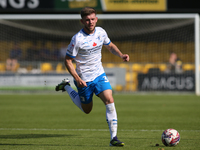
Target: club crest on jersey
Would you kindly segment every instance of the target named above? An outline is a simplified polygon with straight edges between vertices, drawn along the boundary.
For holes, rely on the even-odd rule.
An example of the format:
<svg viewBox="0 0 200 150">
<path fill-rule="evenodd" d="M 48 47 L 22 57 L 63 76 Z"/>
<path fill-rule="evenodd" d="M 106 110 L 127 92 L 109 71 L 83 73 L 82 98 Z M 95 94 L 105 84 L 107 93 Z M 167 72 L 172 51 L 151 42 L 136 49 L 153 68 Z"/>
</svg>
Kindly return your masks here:
<svg viewBox="0 0 200 150">
<path fill-rule="evenodd" d="M 72 42 L 69 46 L 69 48 L 71 51 L 74 47 L 74 44 Z"/>
<path fill-rule="evenodd" d="M 97 46 L 97 42 L 96 44 L 94 41 L 93 46 Z"/>
</svg>

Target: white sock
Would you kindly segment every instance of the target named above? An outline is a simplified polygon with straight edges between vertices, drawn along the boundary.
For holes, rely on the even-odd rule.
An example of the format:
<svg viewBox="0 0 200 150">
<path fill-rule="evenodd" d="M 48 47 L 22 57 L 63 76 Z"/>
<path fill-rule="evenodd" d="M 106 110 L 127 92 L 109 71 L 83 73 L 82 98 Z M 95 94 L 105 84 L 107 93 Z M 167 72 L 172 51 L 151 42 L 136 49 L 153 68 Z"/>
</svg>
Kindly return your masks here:
<svg viewBox="0 0 200 150">
<path fill-rule="evenodd" d="M 111 137 L 111 141 L 117 134 L 117 115 L 114 103 L 110 103 L 112 104 L 107 104 L 106 107 L 106 117 L 110 132 Z"/>
<path fill-rule="evenodd" d="M 69 95 L 71 99 L 74 103 L 76 106 L 77 106 L 84 112 L 82 108 L 80 99 L 79 95 L 71 86 L 67 85 L 64 87 L 67 92 Z"/>
</svg>

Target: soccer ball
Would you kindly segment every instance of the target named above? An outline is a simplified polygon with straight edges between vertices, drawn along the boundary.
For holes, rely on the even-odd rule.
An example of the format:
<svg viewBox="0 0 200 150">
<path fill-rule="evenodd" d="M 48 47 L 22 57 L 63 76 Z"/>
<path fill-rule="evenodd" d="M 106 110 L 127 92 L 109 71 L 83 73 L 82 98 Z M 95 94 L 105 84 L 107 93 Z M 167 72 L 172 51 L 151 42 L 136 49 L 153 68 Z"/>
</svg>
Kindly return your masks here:
<svg viewBox="0 0 200 150">
<path fill-rule="evenodd" d="M 162 138 L 162 143 L 166 146 L 175 146 L 179 143 L 180 139 L 180 135 L 177 130 L 173 129 L 167 129 L 162 133 L 161 140 Z"/>
</svg>

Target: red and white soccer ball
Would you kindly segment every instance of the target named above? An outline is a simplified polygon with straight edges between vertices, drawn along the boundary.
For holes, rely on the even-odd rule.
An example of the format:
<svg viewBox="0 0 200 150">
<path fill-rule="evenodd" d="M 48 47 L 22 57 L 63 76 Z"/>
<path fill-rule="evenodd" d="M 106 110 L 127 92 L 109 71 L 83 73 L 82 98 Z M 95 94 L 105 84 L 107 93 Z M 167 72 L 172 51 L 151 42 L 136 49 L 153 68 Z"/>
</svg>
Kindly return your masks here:
<svg viewBox="0 0 200 150">
<path fill-rule="evenodd" d="M 179 143 L 180 139 L 180 135 L 177 130 L 173 129 L 167 129 L 162 133 L 161 140 L 162 138 L 162 143 L 166 146 L 175 146 Z"/>
</svg>

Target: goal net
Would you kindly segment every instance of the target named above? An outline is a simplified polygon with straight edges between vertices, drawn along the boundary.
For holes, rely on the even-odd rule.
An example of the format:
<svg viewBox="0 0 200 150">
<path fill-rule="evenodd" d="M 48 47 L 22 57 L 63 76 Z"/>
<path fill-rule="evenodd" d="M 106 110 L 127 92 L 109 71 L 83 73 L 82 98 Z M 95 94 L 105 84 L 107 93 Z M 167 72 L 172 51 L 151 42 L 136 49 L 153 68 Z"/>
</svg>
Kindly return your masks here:
<svg viewBox="0 0 200 150">
<path fill-rule="evenodd" d="M 200 93 L 199 84 L 200 86 L 199 60 L 199 18 L 198 14 L 142 14 L 138 15 L 134 14 L 99 14 L 97 26 L 101 26 L 106 30 L 109 37 L 113 43 L 117 45 L 122 52 L 130 55 L 130 62 L 124 63 L 117 57 L 104 48 L 102 50 L 102 57 L 103 67 L 111 69 L 120 68 L 124 68 L 125 73 L 125 77 L 116 76 L 114 80 L 115 89 L 119 91 L 128 91 L 132 92 L 136 91 L 167 91 L 190 92 L 195 92 L 198 96 Z M 53 86 L 62 77 L 68 74 L 63 64 L 64 56 L 66 52 L 66 48 L 70 41 L 73 35 L 77 33 L 83 26 L 80 22 L 80 16 L 75 14 L 69 15 L 0 15 L 0 71 L 1 79 L 0 88 L 25 86 L 29 83 L 34 82 L 33 86 L 44 86 L 48 87 L 48 83 L 44 82 L 48 78 L 52 81 L 49 86 Z M 117 82 L 123 78 L 125 78 L 125 83 Z M 32 80 L 27 79 L 30 75 Z"/>
</svg>

